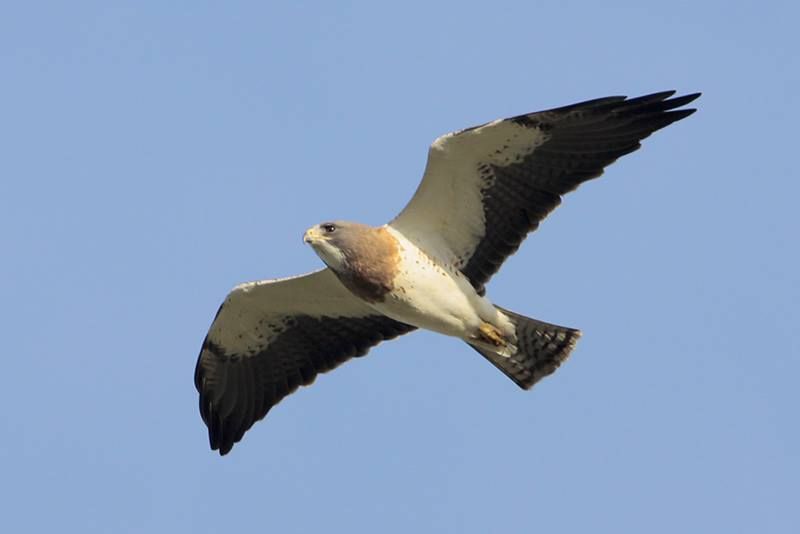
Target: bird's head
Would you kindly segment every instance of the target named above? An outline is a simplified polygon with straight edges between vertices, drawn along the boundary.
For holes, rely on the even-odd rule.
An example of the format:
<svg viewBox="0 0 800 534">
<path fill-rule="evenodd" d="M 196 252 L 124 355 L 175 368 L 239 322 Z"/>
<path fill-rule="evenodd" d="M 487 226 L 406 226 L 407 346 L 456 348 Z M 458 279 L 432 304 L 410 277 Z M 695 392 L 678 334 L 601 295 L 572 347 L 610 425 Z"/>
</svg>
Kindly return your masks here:
<svg viewBox="0 0 800 534">
<path fill-rule="evenodd" d="M 344 271 L 347 262 L 358 249 L 359 239 L 373 229 L 363 224 L 342 221 L 330 221 L 314 225 L 305 232 L 303 240 L 310 245 L 321 259 L 334 271 Z"/>
</svg>

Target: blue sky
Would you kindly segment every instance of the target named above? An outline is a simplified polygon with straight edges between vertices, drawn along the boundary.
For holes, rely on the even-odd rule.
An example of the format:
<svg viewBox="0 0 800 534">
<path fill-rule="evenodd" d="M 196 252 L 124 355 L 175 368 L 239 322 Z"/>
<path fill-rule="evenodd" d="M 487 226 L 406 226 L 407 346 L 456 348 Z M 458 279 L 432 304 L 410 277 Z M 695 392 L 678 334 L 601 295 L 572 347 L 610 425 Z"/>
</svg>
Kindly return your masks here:
<svg viewBox="0 0 800 534">
<path fill-rule="evenodd" d="M 798 12 L 789 2 L 557 2 L 457 2 L 349 3 L 49 2 L 7 4 L 0 19 L 0 219 L 4 349 L 0 420 L 0 503 L 7 532 L 526 532 L 796 532 L 800 471 L 797 377 L 800 373 L 797 175 Z M 647 140 L 644 147 L 568 197 L 488 286 L 494 302 L 531 316 L 583 329 L 584 336 L 567 364 L 529 392 L 522 392 L 460 341 L 420 332 L 380 346 L 285 400 L 224 459 L 209 451 L 192 380 L 199 346 L 222 298 L 237 282 L 313 271 L 321 263 L 300 238 L 308 225 L 333 217 L 382 224 L 401 208 L 419 183 L 428 143 L 442 133 L 498 118 L 611 94 L 637 95 L 669 88 L 703 92 L 698 113 Z"/>
</svg>

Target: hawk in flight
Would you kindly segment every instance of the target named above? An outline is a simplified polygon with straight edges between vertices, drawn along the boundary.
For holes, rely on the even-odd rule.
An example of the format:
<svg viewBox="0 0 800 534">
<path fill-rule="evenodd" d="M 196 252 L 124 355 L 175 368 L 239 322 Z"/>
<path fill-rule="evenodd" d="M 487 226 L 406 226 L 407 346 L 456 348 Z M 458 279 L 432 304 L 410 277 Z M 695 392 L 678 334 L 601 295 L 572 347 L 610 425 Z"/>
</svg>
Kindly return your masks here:
<svg viewBox="0 0 800 534">
<path fill-rule="evenodd" d="M 580 331 L 532 319 L 492 304 L 484 287 L 503 262 L 561 201 L 561 196 L 603 173 L 605 166 L 640 147 L 640 141 L 654 132 L 693 113 L 695 109 L 677 109 L 695 100 L 700 93 L 674 97 L 674 90 L 630 99 L 620 96 L 601 98 L 555 109 L 495 121 L 441 136 L 430 146 L 425 174 L 413 198 L 395 219 L 379 227 L 341 221 L 324 222 L 308 229 L 303 237 L 327 266 L 321 270 L 295 277 L 245 283 L 234 288 L 224 300 L 203 343 L 194 374 L 201 416 L 208 428 L 211 448 L 223 455 L 281 399 L 352 357 L 364 355 L 374 345 L 421 328 L 462 339 L 524 390 L 555 371 L 568 356 L 580 336 Z"/>
</svg>

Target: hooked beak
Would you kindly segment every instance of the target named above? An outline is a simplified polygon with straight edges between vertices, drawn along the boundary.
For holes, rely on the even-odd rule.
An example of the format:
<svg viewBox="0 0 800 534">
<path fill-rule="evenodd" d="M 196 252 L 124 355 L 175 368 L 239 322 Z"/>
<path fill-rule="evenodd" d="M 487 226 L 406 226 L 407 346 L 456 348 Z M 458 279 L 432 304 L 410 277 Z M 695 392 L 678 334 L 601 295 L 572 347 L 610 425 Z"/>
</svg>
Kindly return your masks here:
<svg viewBox="0 0 800 534">
<path fill-rule="evenodd" d="M 319 241 L 322 237 L 319 231 L 318 227 L 315 226 L 308 229 L 305 233 L 303 237 L 304 244 L 305 243 L 314 245 L 313 244 Z"/>
</svg>

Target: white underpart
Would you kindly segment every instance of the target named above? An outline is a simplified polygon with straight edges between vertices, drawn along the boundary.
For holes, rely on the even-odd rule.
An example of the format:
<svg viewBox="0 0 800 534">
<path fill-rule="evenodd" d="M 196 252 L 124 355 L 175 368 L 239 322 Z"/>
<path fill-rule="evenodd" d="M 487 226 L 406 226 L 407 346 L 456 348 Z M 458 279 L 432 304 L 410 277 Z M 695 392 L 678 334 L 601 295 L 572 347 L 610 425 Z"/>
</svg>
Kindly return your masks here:
<svg viewBox="0 0 800 534">
<path fill-rule="evenodd" d="M 372 304 L 375 309 L 396 320 L 422 328 L 473 341 L 482 323 L 487 322 L 497 327 L 507 340 L 513 342 L 515 329 L 507 317 L 497 310 L 489 300 L 476 292 L 466 277 L 441 258 L 437 251 L 424 252 L 391 226 L 385 226 L 397 241 L 400 249 L 400 263 L 399 272 L 395 280 L 395 290 L 383 302 Z"/>
</svg>

